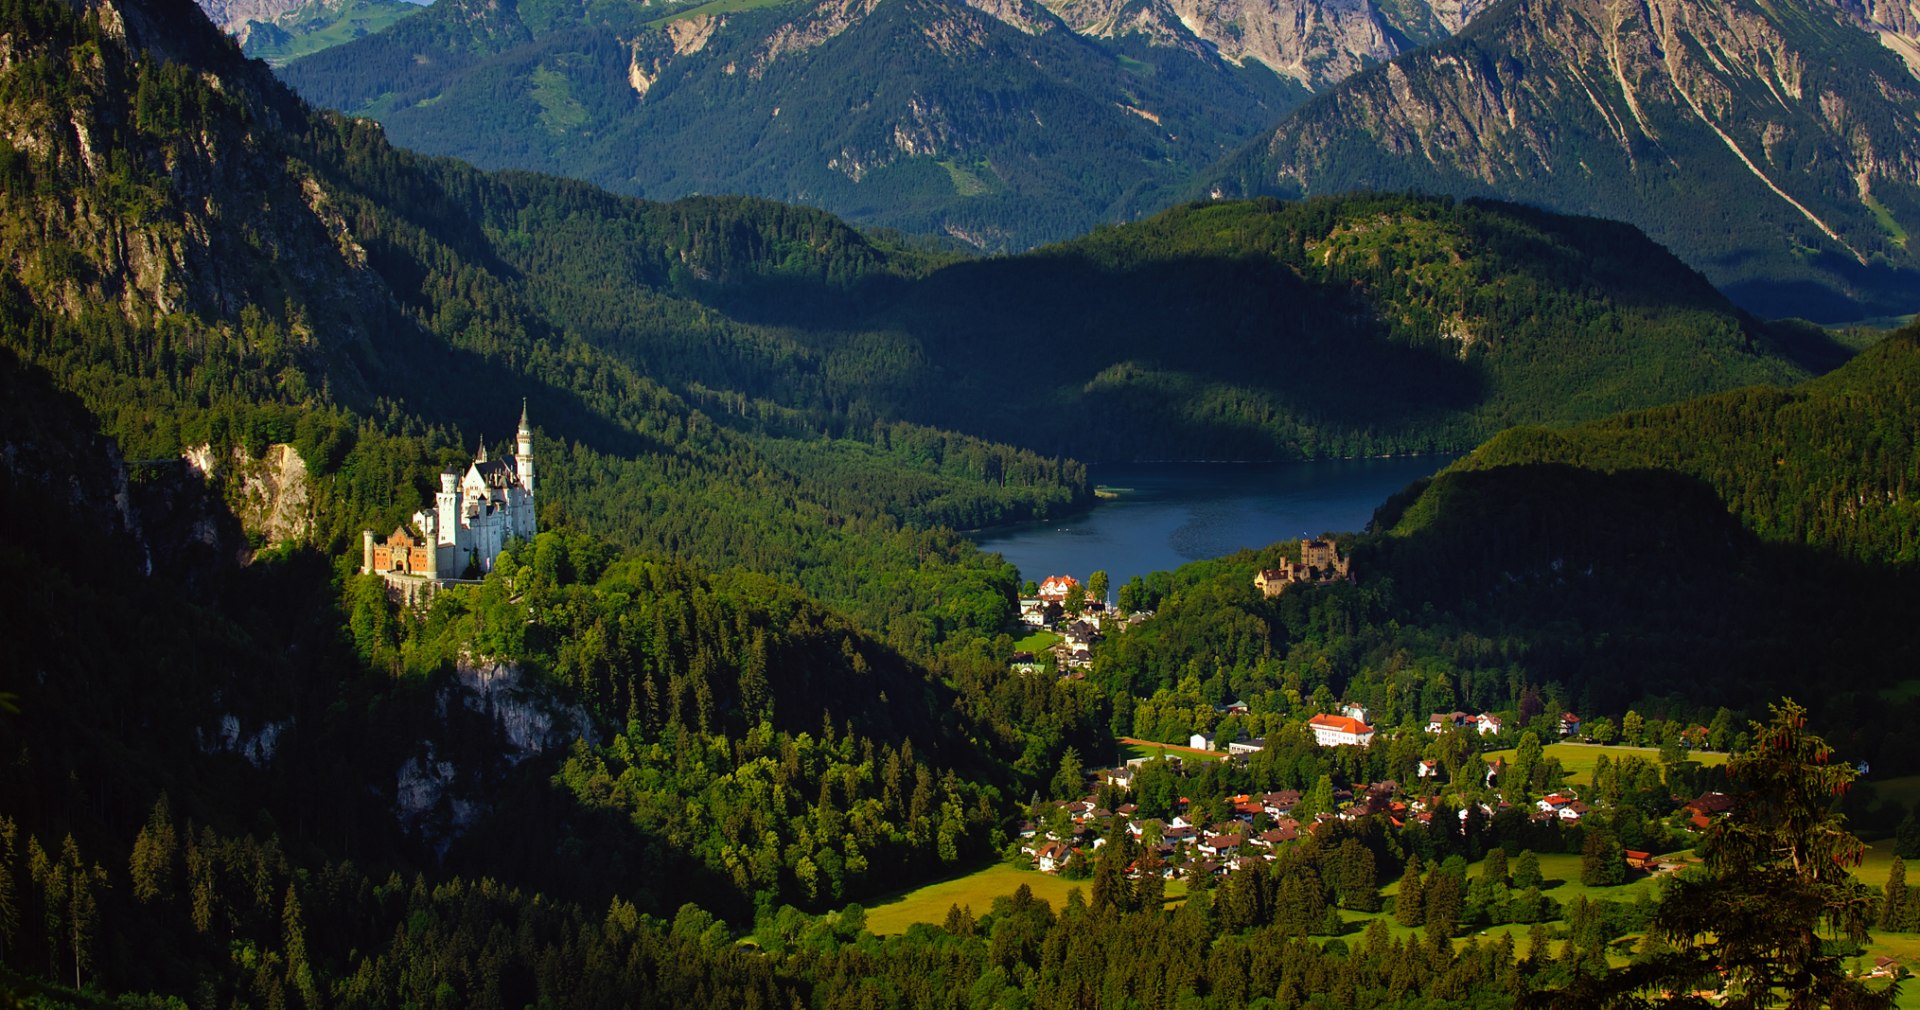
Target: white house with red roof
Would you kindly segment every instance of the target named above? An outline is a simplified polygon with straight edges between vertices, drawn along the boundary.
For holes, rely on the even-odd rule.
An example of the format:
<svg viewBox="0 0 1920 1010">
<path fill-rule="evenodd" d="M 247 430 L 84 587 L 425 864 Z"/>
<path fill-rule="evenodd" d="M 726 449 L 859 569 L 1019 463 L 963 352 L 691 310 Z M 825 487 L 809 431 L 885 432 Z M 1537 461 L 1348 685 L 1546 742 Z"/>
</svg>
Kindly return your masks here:
<svg viewBox="0 0 1920 1010">
<path fill-rule="evenodd" d="M 1054 575 L 1041 582 L 1038 589 L 1038 597 L 1042 602 L 1063 603 L 1081 586 L 1072 575 Z"/>
<path fill-rule="evenodd" d="M 1370 744 L 1374 734 L 1373 728 L 1357 719 L 1348 716 L 1324 714 L 1314 716 L 1307 722 L 1319 746 L 1357 745 L 1364 746 Z"/>
</svg>

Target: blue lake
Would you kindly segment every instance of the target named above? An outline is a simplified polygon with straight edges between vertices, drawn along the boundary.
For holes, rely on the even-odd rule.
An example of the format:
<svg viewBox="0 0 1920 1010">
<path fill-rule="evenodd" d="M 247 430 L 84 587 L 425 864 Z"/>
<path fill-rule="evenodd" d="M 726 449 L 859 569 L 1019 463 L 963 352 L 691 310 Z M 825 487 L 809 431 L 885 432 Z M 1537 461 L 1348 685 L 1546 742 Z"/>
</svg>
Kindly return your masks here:
<svg viewBox="0 0 1920 1010">
<path fill-rule="evenodd" d="M 1041 580 L 1052 574 L 1070 574 L 1083 581 L 1095 570 L 1106 570 L 1115 589 L 1131 577 L 1282 540 L 1362 529 L 1385 499 L 1413 481 L 1434 473 L 1457 457 L 1436 455 L 1424 457 L 1251 464 L 1221 463 L 1112 464 L 1090 467 L 1090 479 L 1097 485 L 1118 490 L 1119 498 L 1100 501 L 1089 513 L 1058 521 L 985 531 L 972 537 L 982 549 L 998 552 L 1020 569 L 1022 579 Z"/>
</svg>

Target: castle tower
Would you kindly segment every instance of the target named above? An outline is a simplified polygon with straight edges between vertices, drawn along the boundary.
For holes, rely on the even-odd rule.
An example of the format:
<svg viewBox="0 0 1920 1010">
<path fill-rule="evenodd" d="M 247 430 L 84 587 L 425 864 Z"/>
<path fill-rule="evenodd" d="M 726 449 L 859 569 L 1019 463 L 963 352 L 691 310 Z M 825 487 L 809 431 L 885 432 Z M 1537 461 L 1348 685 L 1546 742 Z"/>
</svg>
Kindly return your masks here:
<svg viewBox="0 0 1920 1010">
<path fill-rule="evenodd" d="M 460 507 L 459 473 L 449 469 L 440 475 L 440 488 L 435 501 L 435 542 L 442 547 L 455 545 L 459 525 Z"/>
<path fill-rule="evenodd" d="M 534 471 L 532 441 L 532 434 L 528 419 L 526 402 L 523 397 L 523 410 L 519 423 L 516 439 L 516 468 L 519 482 L 530 498 L 534 490 Z"/>
</svg>

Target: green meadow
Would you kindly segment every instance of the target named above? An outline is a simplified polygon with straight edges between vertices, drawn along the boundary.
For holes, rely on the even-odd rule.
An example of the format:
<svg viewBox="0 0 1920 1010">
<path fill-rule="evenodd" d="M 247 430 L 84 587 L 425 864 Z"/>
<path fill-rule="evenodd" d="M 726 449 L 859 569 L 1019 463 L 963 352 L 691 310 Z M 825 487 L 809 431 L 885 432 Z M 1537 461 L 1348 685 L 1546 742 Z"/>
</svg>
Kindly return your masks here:
<svg viewBox="0 0 1920 1010">
<path fill-rule="evenodd" d="M 1575 786 L 1591 785 L 1593 771 L 1600 756 L 1604 754 L 1612 761 L 1619 761 L 1629 756 L 1636 756 L 1657 763 L 1660 755 L 1657 748 L 1619 746 L 1603 746 L 1592 744 L 1557 742 L 1543 746 L 1543 757 L 1557 758 L 1568 774 L 1568 783 Z M 1725 752 L 1694 751 L 1689 753 L 1689 759 L 1708 767 L 1724 765 L 1729 757 Z M 1489 763 L 1502 758 L 1511 760 L 1515 754 L 1514 748 L 1488 752 L 1483 756 Z"/>
<path fill-rule="evenodd" d="M 1206 751 L 1179 745 L 1158 743 L 1132 738 L 1121 738 L 1115 746 L 1122 762 L 1136 758 L 1152 759 L 1163 754 L 1187 758 L 1197 757 L 1213 760 L 1224 760 L 1228 755 L 1218 751 Z"/>
<path fill-rule="evenodd" d="M 970 908 L 977 917 L 990 911 L 994 898 L 1011 895 L 1024 883 L 1036 897 L 1047 901 L 1057 909 L 1065 904 L 1069 890 L 1086 890 L 1090 885 L 1085 881 L 1070 881 L 1055 875 L 1004 864 L 996 864 L 963 876 L 938 882 L 880 900 L 867 908 L 867 928 L 877 935 L 901 934 L 915 923 L 942 923 L 951 907 Z"/>
</svg>

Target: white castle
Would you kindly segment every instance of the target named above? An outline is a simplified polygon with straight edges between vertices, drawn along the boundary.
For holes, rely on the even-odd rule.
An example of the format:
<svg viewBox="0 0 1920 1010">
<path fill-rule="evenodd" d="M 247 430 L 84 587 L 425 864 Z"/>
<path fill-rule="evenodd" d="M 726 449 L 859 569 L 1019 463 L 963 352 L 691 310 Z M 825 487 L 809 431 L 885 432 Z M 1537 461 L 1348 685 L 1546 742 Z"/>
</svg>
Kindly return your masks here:
<svg viewBox="0 0 1920 1010">
<path fill-rule="evenodd" d="M 393 585 L 425 581 L 437 584 L 489 571 L 510 539 L 529 540 L 537 533 L 532 435 L 523 401 L 514 457 L 490 461 L 483 442 L 464 475 L 454 470 L 443 471 L 433 510 L 416 512 L 412 520 L 420 536 L 404 527 L 396 528 L 383 543 L 376 543 L 373 530 L 363 531 L 363 572 L 382 574 Z"/>
</svg>

